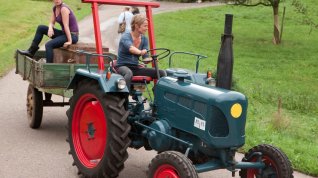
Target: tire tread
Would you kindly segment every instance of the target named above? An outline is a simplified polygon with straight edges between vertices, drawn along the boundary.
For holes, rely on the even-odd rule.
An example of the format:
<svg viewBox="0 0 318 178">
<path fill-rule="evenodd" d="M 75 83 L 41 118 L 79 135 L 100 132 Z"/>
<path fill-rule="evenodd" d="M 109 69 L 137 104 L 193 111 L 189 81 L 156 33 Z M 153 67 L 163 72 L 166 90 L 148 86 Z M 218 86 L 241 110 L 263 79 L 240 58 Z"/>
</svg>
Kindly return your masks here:
<svg viewBox="0 0 318 178">
<path fill-rule="evenodd" d="M 98 178 L 99 177 L 107 177 L 112 178 L 118 176 L 120 171 L 124 168 L 124 162 L 128 159 L 128 154 L 127 149 L 131 142 L 128 136 L 127 132 L 129 133 L 131 127 L 127 122 L 128 112 L 124 107 L 125 98 L 123 98 L 119 95 L 108 94 L 102 92 L 97 82 L 88 80 L 84 80 L 78 83 L 73 95 L 70 99 L 70 107 L 66 113 L 69 119 L 68 125 L 69 127 L 68 136 L 70 139 L 70 147 L 71 153 L 73 157 L 75 165 L 82 174 L 86 177 Z M 73 143 L 72 138 L 72 113 L 75 109 L 76 101 L 80 98 L 81 94 L 89 93 L 94 94 L 101 104 L 105 112 L 106 117 L 108 126 L 108 131 L 107 146 L 106 146 L 103 158 L 95 168 L 86 168 L 79 160 L 75 152 Z"/>
</svg>

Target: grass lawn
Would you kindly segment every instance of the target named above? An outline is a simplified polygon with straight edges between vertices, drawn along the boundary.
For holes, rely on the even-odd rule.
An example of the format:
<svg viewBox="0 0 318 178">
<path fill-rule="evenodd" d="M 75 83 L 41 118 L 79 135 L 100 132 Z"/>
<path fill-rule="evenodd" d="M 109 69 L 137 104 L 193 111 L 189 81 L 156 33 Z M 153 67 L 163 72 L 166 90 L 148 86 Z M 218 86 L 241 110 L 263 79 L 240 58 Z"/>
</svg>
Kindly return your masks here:
<svg viewBox="0 0 318 178">
<path fill-rule="evenodd" d="M 7 73 L 14 66 L 14 62 L 13 57 L 14 53 L 17 48 L 23 49 L 27 49 L 31 43 L 33 37 L 36 29 L 37 25 L 41 24 L 48 25 L 53 5 L 53 1 L 43 0 L 26 0 L 28 1 L 12 0 L 9 1 L 5 0 L 0 0 L 1 5 L 0 8 L 0 28 L 1 26 L 0 35 L 0 77 Z M 90 8 L 89 4 L 85 4 L 78 0 L 68 0 L 64 2 L 66 2 L 72 9 L 76 15 L 77 19 L 81 19 L 90 13 Z M 60 25 L 56 24 L 57 28 Z"/>
<path fill-rule="evenodd" d="M 312 18 L 318 23 L 318 13 L 311 13 L 309 17 L 296 12 L 296 8 L 287 2 L 280 5 L 286 7 L 286 16 L 284 26 L 282 45 L 277 46 L 272 44 L 273 20 L 271 7 L 258 6 L 258 7 L 227 6 L 203 8 L 156 15 L 155 20 L 155 29 L 157 47 L 166 47 L 178 51 L 187 51 L 207 55 L 208 59 L 202 61 L 201 70 L 203 72 L 210 68 L 215 70 L 220 46 L 220 37 L 224 30 L 224 17 L 227 12 L 234 15 L 233 29 L 234 41 L 234 79 L 236 84 L 234 89 L 244 93 L 249 100 L 248 118 L 247 122 L 245 151 L 255 145 L 262 143 L 274 144 L 282 149 L 289 157 L 295 169 L 305 173 L 317 176 L 318 172 L 318 106 L 317 102 L 318 98 L 318 62 L 317 58 L 318 30 L 310 27 L 303 19 Z M 191 67 L 186 62 L 182 61 L 179 65 Z M 278 109 L 278 100 L 282 101 L 282 109 Z M 306 1 L 308 6 L 314 5 L 314 1 Z M 167 60 L 161 62 L 162 67 L 167 65 Z"/>
</svg>

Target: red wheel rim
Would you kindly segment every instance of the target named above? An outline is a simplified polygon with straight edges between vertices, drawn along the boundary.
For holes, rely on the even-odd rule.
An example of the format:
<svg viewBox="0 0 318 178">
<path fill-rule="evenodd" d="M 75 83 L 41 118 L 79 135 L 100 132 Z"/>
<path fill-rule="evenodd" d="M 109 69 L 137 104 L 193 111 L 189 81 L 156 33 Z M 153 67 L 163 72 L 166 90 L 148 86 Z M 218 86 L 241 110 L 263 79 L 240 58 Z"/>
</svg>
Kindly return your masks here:
<svg viewBox="0 0 318 178">
<path fill-rule="evenodd" d="M 172 166 L 167 164 L 163 164 L 165 165 L 161 165 L 156 171 L 154 175 L 154 178 L 180 178 L 180 177 L 177 170 Z"/>
<path fill-rule="evenodd" d="M 104 114 L 103 108 L 98 100 L 94 95 L 90 94 L 82 95 L 76 104 L 73 115 L 72 122 L 72 135 L 74 148 L 77 156 L 80 161 L 85 167 L 89 168 L 93 168 L 97 166 L 97 165 L 103 157 L 107 141 L 107 127 L 106 118 Z"/>
<path fill-rule="evenodd" d="M 267 156 L 263 156 L 262 160 L 263 162 L 266 166 L 267 167 L 271 167 L 276 174 L 277 176 L 278 174 L 277 167 L 275 163 L 271 158 Z M 247 169 L 247 178 L 255 178 L 258 173 L 258 169 Z M 250 161 L 252 162 L 256 162 L 256 158 L 255 158 Z"/>
</svg>

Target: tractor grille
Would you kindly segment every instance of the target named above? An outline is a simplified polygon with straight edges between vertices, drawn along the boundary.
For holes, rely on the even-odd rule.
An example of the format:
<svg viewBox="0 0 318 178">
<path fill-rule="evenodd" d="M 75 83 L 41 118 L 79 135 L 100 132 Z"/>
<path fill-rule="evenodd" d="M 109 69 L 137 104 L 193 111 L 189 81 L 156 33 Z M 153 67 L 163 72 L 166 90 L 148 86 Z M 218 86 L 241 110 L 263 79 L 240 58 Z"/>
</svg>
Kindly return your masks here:
<svg viewBox="0 0 318 178">
<path fill-rule="evenodd" d="M 178 98 L 177 95 L 167 92 L 165 92 L 165 98 L 175 103 L 175 101 L 176 103 Z"/>
<path fill-rule="evenodd" d="M 224 115 L 218 108 L 214 107 L 212 107 L 211 112 L 212 110 L 212 115 L 210 119 L 210 129 L 209 131 L 212 136 L 217 137 L 226 137 L 229 133 L 229 128 L 228 123 Z"/>
<path fill-rule="evenodd" d="M 204 103 L 197 101 L 195 101 L 194 104 L 194 108 L 193 108 L 195 112 L 204 114 L 205 116 L 207 113 L 207 105 Z"/>
<path fill-rule="evenodd" d="M 192 102 L 189 98 L 181 96 L 179 98 L 179 104 L 182 105 L 182 106 L 187 108 L 190 109 L 192 108 Z"/>
<path fill-rule="evenodd" d="M 189 118 L 193 118 L 198 115 L 199 114 L 205 118 L 208 125 L 209 123 L 209 132 L 211 136 L 216 137 L 226 137 L 229 133 L 229 128 L 228 123 L 225 116 L 224 115 L 217 107 L 211 106 L 208 105 L 200 101 L 195 100 L 187 97 L 181 96 L 176 95 L 168 92 L 165 92 L 165 99 L 169 100 L 171 103 L 170 103 L 164 106 L 166 107 L 170 107 L 168 105 L 174 103 L 172 104 L 177 108 L 176 106 L 181 106 L 182 108 L 178 107 L 180 108 L 174 111 L 178 111 L 185 113 L 183 112 L 187 111 L 187 113 L 191 111 L 191 115 L 193 114 L 193 117 L 191 116 Z M 186 108 L 186 110 L 183 109 Z"/>
</svg>

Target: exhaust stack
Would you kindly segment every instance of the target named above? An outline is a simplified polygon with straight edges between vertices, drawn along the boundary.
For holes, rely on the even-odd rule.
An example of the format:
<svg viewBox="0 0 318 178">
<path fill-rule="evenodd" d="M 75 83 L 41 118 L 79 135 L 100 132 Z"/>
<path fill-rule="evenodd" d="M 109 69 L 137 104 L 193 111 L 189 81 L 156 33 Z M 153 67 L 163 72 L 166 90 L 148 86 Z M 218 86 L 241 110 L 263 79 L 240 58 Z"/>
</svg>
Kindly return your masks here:
<svg viewBox="0 0 318 178">
<path fill-rule="evenodd" d="M 218 87 L 230 90 L 231 88 L 232 81 L 233 63 L 233 47 L 232 49 L 233 43 L 232 27 L 233 19 L 233 15 L 231 14 L 226 14 L 225 16 L 225 20 L 224 33 L 221 38 L 221 47 L 219 53 L 218 59 L 217 70 L 216 87 Z"/>
</svg>

